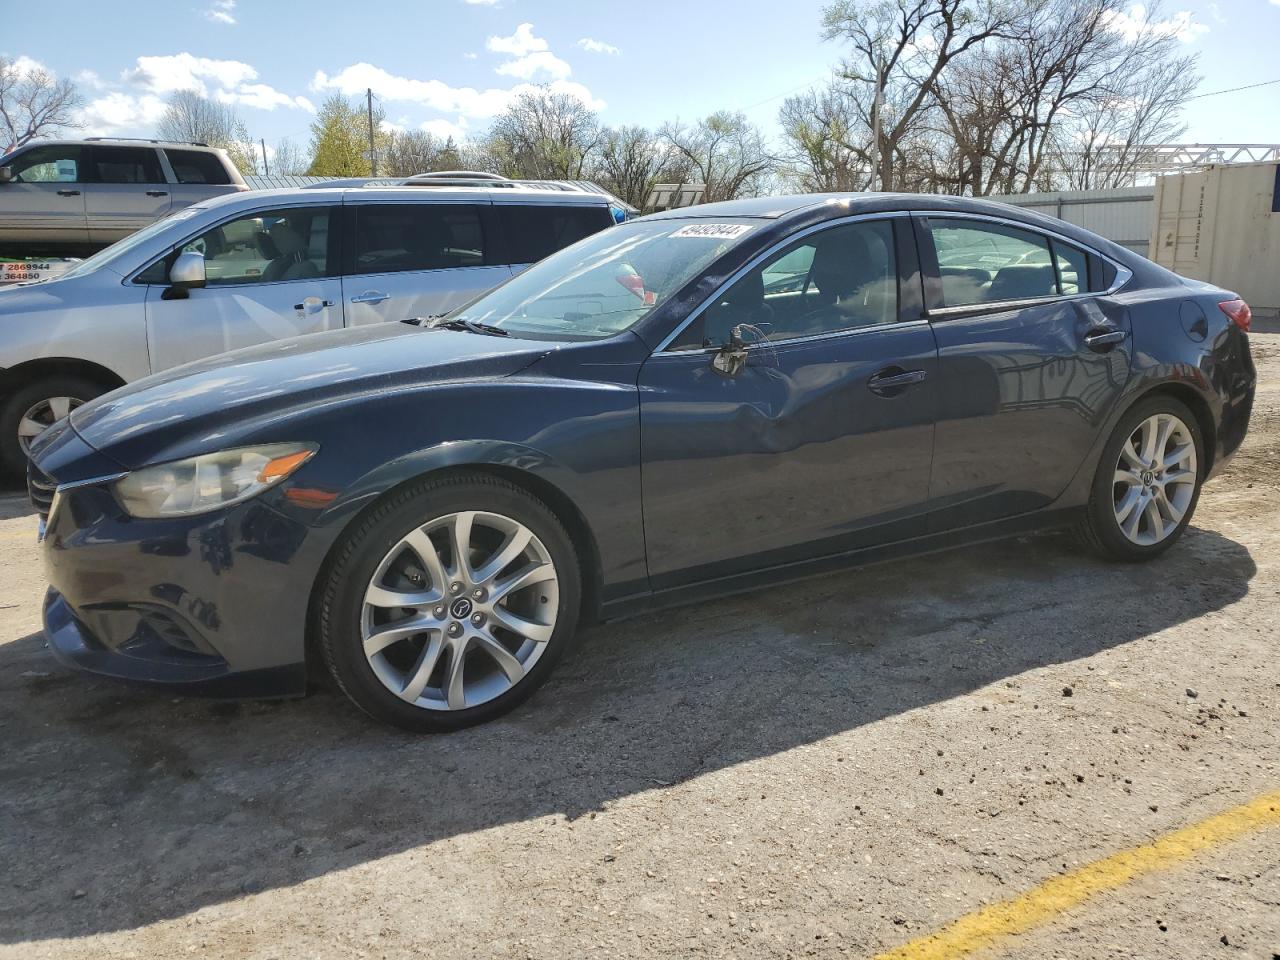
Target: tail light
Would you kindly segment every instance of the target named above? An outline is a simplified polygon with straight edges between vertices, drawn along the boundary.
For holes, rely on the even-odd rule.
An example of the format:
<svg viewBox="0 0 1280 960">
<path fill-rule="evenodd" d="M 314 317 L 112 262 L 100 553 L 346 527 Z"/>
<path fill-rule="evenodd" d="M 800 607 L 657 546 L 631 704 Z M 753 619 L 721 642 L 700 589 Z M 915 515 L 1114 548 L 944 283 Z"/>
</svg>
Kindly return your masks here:
<svg viewBox="0 0 1280 960">
<path fill-rule="evenodd" d="M 1248 333 L 1251 323 L 1251 310 L 1247 303 L 1242 299 L 1237 298 L 1219 303 L 1219 307 L 1232 322 L 1243 331 Z"/>
</svg>

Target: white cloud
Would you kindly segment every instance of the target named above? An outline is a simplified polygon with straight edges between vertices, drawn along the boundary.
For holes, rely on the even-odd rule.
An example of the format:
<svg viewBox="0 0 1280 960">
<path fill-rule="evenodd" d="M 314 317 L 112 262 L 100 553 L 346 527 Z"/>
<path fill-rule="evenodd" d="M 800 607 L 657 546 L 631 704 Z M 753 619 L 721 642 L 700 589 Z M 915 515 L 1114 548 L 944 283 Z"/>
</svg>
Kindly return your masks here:
<svg viewBox="0 0 1280 960">
<path fill-rule="evenodd" d="M 486 43 L 487 49 L 492 52 L 508 54 L 517 57 L 522 57 L 534 52 L 549 50 L 548 44 L 545 39 L 533 36 L 533 25 L 527 22 L 519 25 L 514 34 L 508 37 L 490 36 Z"/>
<path fill-rule="evenodd" d="M 466 128 L 460 124 L 441 118 L 427 121 L 419 125 L 421 129 L 445 141 L 451 137 L 457 142 L 465 138 L 466 134 Z"/>
<path fill-rule="evenodd" d="M 235 90 L 219 90 L 214 95 L 214 99 L 223 103 L 237 104 L 270 111 L 280 107 L 302 109 L 312 113 L 317 112 L 314 105 L 307 97 L 286 95 L 267 84 L 243 84 Z"/>
<path fill-rule="evenodd" d="M 235 25 L 237 21 L 235 15 L 236 0 L 213 0 L 212 4 L 204 12 L 204 17 L 212 22 L 228 25 Z"/>
<path fill-rule="evenodd" d="M 153 128 L 165 112 L 166 104 L 162 98 L 153 94 L 133 95 L 116 91 L 91 101 L 80 110 L 78 119 L 83 124 L 85 135 L 107 135 L 121 131 Z"/>
<path fill-rule="evenodd" d="M 18 75 L 25 76 L 35 72 L 52 73 L 44 64 L 25 55 L 20 55 L 13 61 L 13 67 Z"/>
<path fill-rule="evenodd" d="M 467 52 L 463 54 L 463 58 L 467 60 L 474 60 L 478 58 L 478 54 L 473 52 Z M 1276 2 L 1280 2 L 1280 0 L 1276 0 Z"/>
<path fill-rule="evenodd" d="M 603 41 L 590 38 L 582 38 L 577 41 L 577 45 L 588 52 L 612 55 L 617 55 L 621 53 L 618 47 Z M 1280 2 L 1280 0 L 1274 0 L 1274 2 Z"/>
<path fill-rule="evenodd" d="M 137 66 L 123 74 L 124 80 L 142 87 L 152 93 L 161 94 L 184 90 L 193 90 L 207 96 L 209 91 L 205 81 L 211 81 L 222 89 L 231 89 L 257 79 L 258 73 L 252 66 L 236 60 L 220 60 L 200 57 L 185 52 L 173 55 L 137 57 Z"/>
<path fill-rule="evenodd" d="M 500 75 L 511 76 L 526 80 L 530 80 L 540 73 L 553 78 L 564 79 L 570 76 L 571 69 L 569 64 L 548 51 L 540 51 L 504 63 L 494 70 Z"/>
<path fill-rule="evenodd" d="M 438 112 L 472 118 L 488 118 L 501 113 L 518 93 L 535 89 L 531 84 L 520 84 L 509 89 L 491 88 L 481 90 L 470 87 L 453 87 L 438 80 L 420 80 L 391 74 L 381 68 L 363 62 L 348 66 L 332 76 L 318 70 L 311 84 L 312 90 L 320 93 L 335 90 L 349 96 L 363 94 L 366 88 L 372 88 L 379 97 L 389 101 L 414 102 Z M 594 97 L 586 87 L 576 82 L 558 79 L 549 84 L 552 91 L 574 96 L 595 110 L 603 109 L 604 102 Z"/>
<path fill-rule="evenodd" d="M 84 69 L 75 74 L 73 78 L 76 83 L 80 86 L 98 90 L 105 89 L 109 86 L 95 71 L 88 69 Z"/>
<path fill-rule="evenodd" d="M 1202 34 L 1209 32 L 1210 28 L 1206 25 L 1195 22 L 1193 12 L 1186 10 L 1175 12 L 1170 19 L 1159 21 L 1150 20 L 1147 8 L 1142 3 L 1135 3 L 1127 9 L 1110 13 L 1106 19 L 1107 26 L 1132 43 L 1144 34 L 1152 33 L 1158 36 L 1172 36 L 1184 43 L 1192 43 Z M 1280 0 L 1272 0 L 1273 3 L 1280 3 Z"/>
</svg>

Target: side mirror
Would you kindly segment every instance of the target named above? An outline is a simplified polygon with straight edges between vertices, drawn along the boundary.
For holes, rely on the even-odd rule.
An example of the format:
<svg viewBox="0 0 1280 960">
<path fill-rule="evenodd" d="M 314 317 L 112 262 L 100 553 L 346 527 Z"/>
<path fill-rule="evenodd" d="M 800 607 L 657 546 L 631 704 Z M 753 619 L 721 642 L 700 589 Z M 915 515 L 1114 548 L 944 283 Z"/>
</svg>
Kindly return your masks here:
<svg viewBox="0 0 1280 960">
<path fill-rule="evenodd" d="M 11 166 L 0 166 L 0 184 L 3 184 L 11 182 L 13 175 Z"/>
<path fill-rule="evenodd" d="M 169 286 L 161 296 L 165 299 L 182 299 L 188 297 L 190 289 L 203 288 L 206 284 L 205 260 L 203 254 L 193 251 L 187 251 L 179 254 L 169 271 Z"/>
<path fill-rule="evenodd" d="M 735 377 L 744 369 L 747 363 L 747 346 L 742 337 L 742 325 L 732 327 L 728 340 L 718 349 L 713 357 L 711 366 L 714 372 L 725 377 Z"/>
</svg>

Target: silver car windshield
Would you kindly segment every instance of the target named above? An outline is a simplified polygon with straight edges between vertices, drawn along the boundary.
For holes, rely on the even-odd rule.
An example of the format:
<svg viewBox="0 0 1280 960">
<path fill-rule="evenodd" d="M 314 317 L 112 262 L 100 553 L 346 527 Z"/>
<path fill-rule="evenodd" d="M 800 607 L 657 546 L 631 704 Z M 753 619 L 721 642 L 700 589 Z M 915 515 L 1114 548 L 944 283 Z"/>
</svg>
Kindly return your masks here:
<svg viewBox="0 0 1280 960">
<path fill-rule="evenodd" d="M 204 208 L 189 206 L 155 221 L 132 234 L 85 259 L 55 279 L 68 279 L 94 272 L 107 263 L 133 250 L 169 228 L 177 222 L 194 216 Z M 126 273 L 138 264 L 130 264 L 120 273 Z"/>
<path fill-rule="evenodd" d="M 633 221 L 603 230 L 543 260 L 490 293 L 461 309 L 451 319 L 502 328 L 514 336 L 556 340 L 586 340 L 610 337 L 631 328 L 720 256 L 759 228 L 761 221 L 744 218 L 724 218 L 714 221 L 689 218 Z"/>
</svg>

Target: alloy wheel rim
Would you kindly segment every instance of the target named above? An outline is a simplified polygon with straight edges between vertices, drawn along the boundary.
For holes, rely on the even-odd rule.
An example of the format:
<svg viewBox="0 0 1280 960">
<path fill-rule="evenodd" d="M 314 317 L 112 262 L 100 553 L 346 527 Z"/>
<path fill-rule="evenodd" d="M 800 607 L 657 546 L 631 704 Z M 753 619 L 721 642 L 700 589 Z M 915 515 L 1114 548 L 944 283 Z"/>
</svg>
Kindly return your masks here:
<svg viewBox="0 0 1280 960">
<path fill-rule="evenodd" d="M 1171 536 L 1185 516 L 1194 497 L 1198 473 L 1197 457 L 1193 435 L 1185 423 L 1173 414 L 1161 413 L 1147 418 L 1138 425 L 1122 445 L 1113 480 L 1113 505 L 1116 522 L 1127 539 L 1141 546 L 1153 546 Z"/>
<path fill-rule="evenodd" d="M 24 454 L 29 453 L 30 445 L 38 436 L 55 423 L 68 415 L 73 410 L 82 405 L 84 401 L 76 397 L 60 396 L 43 399 L 34 404 L 24 413 L 19 422 L 18 431 L 19 446 Z"/>
<path fill-rule="evenodd" d="M 512 518 L 484 511 L 462 511 L 440 517 L 409 531 L 380 561 L 365 591 L 361 620 L 361 640 L 366 660 L 381 683 L 393 694 L 412 705 L 431 710 L 454 711 L 478 706 L 506 693 L 522 681 L 544 653 L 555 629 L 559 598 L 557 573 L 548 549 L 530 529 Z"/>
</svg>

